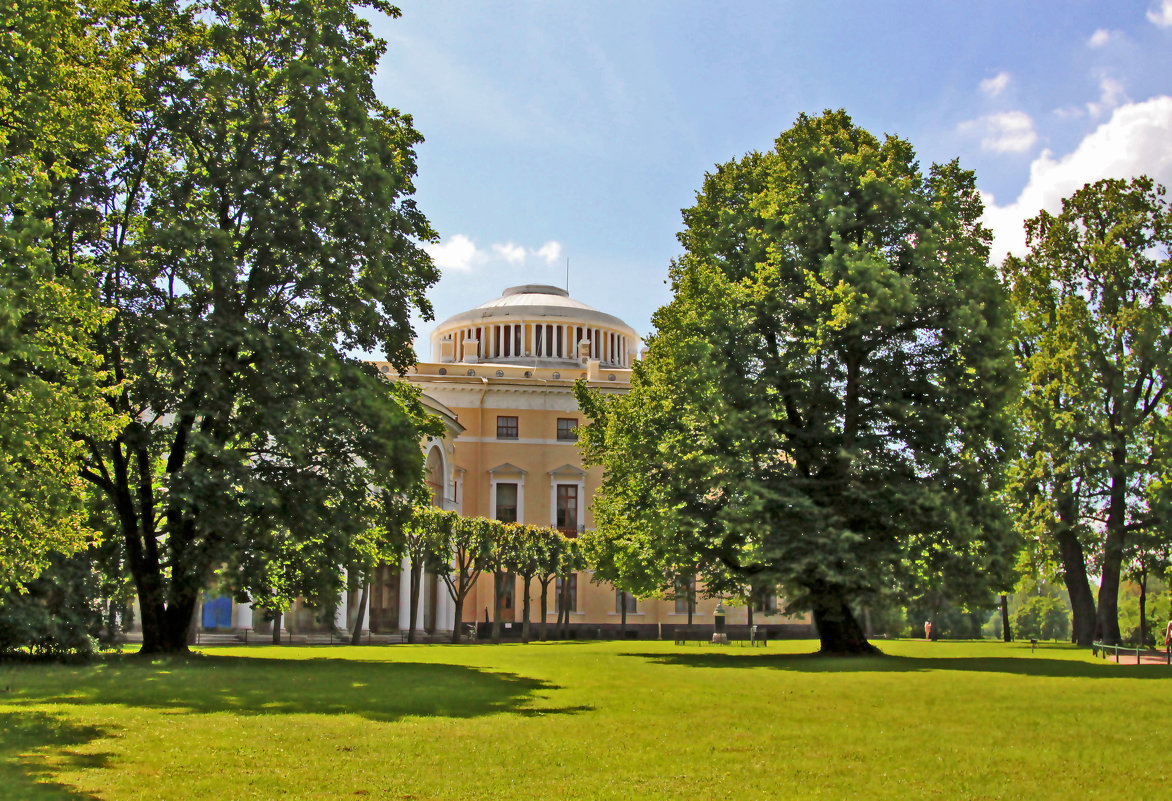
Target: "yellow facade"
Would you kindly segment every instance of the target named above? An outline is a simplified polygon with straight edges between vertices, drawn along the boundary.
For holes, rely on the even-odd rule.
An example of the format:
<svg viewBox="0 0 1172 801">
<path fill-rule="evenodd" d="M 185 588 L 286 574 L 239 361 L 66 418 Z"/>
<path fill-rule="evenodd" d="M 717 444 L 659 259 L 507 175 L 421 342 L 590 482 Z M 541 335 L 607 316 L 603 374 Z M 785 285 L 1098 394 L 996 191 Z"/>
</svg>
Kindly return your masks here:
<svg viewBox="0 0 1172 801">
<path fill-rule="evenodd" d="M 637 333 L 622 321 L 572 299 L 557 287 L 531 285 L 507 289 L 502 297 L 441 323 L 432 334 L 432 360 L 419 362 L 404 378 L 418 385 L 432 403 L 450 412 L 461 428 L 444 447 L 431 449 L 445 460 L 432 472 L 445 477 L 442 505 L 467 516 L 483 516 L 556 527 L 571 533 L 593 529 L 590 501 L 602 481 L 601 467 L 584 468 L 571 427 L 585 422 L 572 394 L 574 382 L 583 378 L 596 391 L 619 393 L 629 390 L 632 365 L 641 343 Z M 622 621 L 618 595 L 611 585 L 594 583 L 589 570 L 576 575 L 576 600 L 569 620 L 575 627 L 610 628 Z M 627 627 L 653 637 L 662 627 L 689 622 L 686 600 L 629 599 Z M 492 577 L 482 576 L 464 608 L 464 622 L 484 622 L 494 606 Z M 717 599 L 697 600 L 691 617 L 695 624 L 711 624 Z M 517 581 L 504 621 L 521 620 L 521 586 Z M 763 610 L 754 613 L 754 624 L 803 624 Z M 729 625 L 748 623 L 747 609 L 725 601 Z M 535 581 L 531 587 L 532 623 L 539 622 L 539 588 Z M 547 620 L 555 621 L 554 594 L 551 587 Z"/>
</svg>

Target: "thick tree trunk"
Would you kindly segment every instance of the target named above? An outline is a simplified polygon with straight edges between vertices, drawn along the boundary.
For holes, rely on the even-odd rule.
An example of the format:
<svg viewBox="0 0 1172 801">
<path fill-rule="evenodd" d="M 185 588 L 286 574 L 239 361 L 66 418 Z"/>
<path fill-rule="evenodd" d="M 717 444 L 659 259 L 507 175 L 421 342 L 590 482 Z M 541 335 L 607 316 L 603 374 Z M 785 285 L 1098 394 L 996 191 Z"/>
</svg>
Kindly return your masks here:
<svg viewBox="0 0 1172 801">
<path fill-rule="evenodd" d="M 868 642 L 861 628 L 853 615 L 842 591 L 835 588 L 823 587 L 812 592 L 812 602 L 814 621 L 819 633 L 821 642 L 820 655 L 872 655 L 881 652 Z"/>
<path fill-rule="evenodd" d="M 494 591 L 493 608 L 492 631 L 492 643 L 497 644 L 501 643 L 502 633 L 502 628 L 503 600 L 502 593 L 504 580 L 503 575 L 499 570 L 494 573 Z"/>
<path fill-rule="evenodd" d="M 522 634 L 522 641 L 526 643 L 530 642 L 530 624 L 531 608 L 530 593 L 532 576 L 525 576 L 523 582 L 523 611 Z"/>
<path fill-rule="evenodd" d="M 274 645 L 279 645 L 281 642 L 281 628 L 282 612 L 276 610 L 273 614 L 273 625 L 271 637 L 271 640 Z"/>
<path fill-rule="evenodd" d="M 626 638 L 627 614 L 626 594 L 624 593 L 620 596 L 621 614 L 621 628 L 620 639 L 625 640 Z"/>
<path fill-rule="evenodd" d="M 369 596 L 369 584 L 364 583 L 361 591 L 358 609 L 353 629 L 351 634 L 350 645 L 358 645 L 361 643 L 361 635 L 363 627 L 364 619 Z"/>
<path fill-rule="evenodd" d="M 1089 647 L 1094 640 L 1096 625 L 1096 613 L 1095 602 L 1087 576 L 1085 554 L 1076 534 L 1077 513 L 1074 498 L 1068 498 L 1059 503 L 1059 527 L 1055 534 L 1063 567 L 1063 577 L 1072 608 L 1072 636 L 1075 643 L 1083 647 Z"/>
<path fill-rule="evenodd" d="M 1106 644 L 1115 645 L 1121 642 L 1118 620 L 1118 595 L 1125 542 L 1126 502 L 1125 476 L 1119 471 L 1113 471 L 1103 556 L 1102 575 L 1098 598 L 1097 621 L 1099 638 Z M 1124 464 L 1126 453 L 1120 450 L 1113 454 L 1116 465 Z"/>
<path fill-rule="evenodd" d="M 1013 641 L 1008 609 L 1007 594 L 1000 594 L 1000 605 L 1003 633 L 1003 641 L 1008 643 Z"/>
</svg>

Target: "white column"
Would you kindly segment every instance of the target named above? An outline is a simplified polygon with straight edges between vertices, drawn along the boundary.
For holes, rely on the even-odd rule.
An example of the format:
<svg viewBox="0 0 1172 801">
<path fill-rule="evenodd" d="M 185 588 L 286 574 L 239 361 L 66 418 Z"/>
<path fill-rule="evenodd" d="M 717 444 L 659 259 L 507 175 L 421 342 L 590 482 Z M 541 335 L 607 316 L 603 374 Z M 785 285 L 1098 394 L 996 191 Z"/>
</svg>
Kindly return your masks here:
<svg viewBox="0 0 1172 801">
<path fill-rule="evenodd" d="M 420 590 L 416 605 L 416 613 L 417 629 L 421 632 L 425 630 L 426 624 L 424 605 L 427 594 L 427 573 L 425 569 L 420 576 Z"/>
<path fill-rule="evenodd" d="M 443 581 L 439 578 L 438 582 L 436 619 L 436 628 L 439 630 L 451 630 L 455 627 L 454 614 L 454 605 Z"/>
<path fill-rule="evenodd" d="M 236 627 L 243 630 L 252 629 L 253 608 L 249 605 L 240 604 L 236 606 L 237 614 L 237 618 Z"/>
<path fill-rule="evenodd" d="M 409 560 L 405 557 L 401 560 L 400 567 L 400 578 L 399 585 L 400 591 L 399 614 L 399 629 L 405 632 L 409 627 L 410 587 Z"/>
<path fill-rule="evenodd" d="M 343 632 L 348 631 L 348 619 L 347 615 L 348 607 L 348 594 L 345 583 L 340 591 L 336 607 L 334 624 L 336 629 Z M 346 576 L 348 584 L 348 570 Z"/>
</svg>

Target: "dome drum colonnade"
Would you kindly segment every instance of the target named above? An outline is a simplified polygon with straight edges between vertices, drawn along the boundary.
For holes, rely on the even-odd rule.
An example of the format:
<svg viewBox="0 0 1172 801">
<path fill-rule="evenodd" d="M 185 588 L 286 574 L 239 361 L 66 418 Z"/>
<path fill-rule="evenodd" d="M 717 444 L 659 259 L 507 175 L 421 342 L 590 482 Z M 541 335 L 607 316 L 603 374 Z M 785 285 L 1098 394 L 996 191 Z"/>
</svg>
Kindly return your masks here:
<svg viewBox="0 0 1172 801">
<path fill-rule="evenodd" d="M 570 298 L 565 290 L 548 285 L 524 285 L 506 289 L 501 297 L 446 320 L 437 327 L 431 336 L 433 359 L 438 363 L 526 363 L 534 366 L 581 365 L 593 360 L 608 368 L 628 369 L 636 357 L 640 340 L 636 332 L 618 318 Z"/>
</svg>

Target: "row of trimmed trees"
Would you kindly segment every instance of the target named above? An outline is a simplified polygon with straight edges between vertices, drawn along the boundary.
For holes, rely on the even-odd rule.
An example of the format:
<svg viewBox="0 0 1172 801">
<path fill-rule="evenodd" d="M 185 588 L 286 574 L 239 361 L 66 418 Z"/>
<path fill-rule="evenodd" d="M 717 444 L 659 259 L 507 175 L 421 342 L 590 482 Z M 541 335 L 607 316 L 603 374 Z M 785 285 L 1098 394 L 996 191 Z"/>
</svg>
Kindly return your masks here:
<svg viewBox="0 0 1172 801">
<path fill-rule="evenodd" d="M 532 638 L 531 588 L 535 580 L 540 589 L 538 638 L 545 640 L 549 635 L 547 620 L 551 592 L 560 589 L 555 627 L 565 636 L 571 604 L 569 576 L 585 567 L 582 541 L 552 528 L 518 523 L 508 523 L 481 517 L 465 517 L 429 506 L 412 506 L 405 515 L 386 528 L 385 548 L 373 553 L 366 566 L 373 567 L 375 561 L 392 562 L 406 556 L 409 564 L 405 577 L 409 582 L 409 616 L 408 643 L 415 640 L 418 603 L 424 570 L 441 578 L 454 604 L 453 642 L 459 642 L 465 604 L 477 580 L 483 576 L 492 578 L 494 593 L 492 640 L 501 641 L 506 582 L 518 578 L 522 585 L 521 637 L 526 642 Z"/>
</svg>

